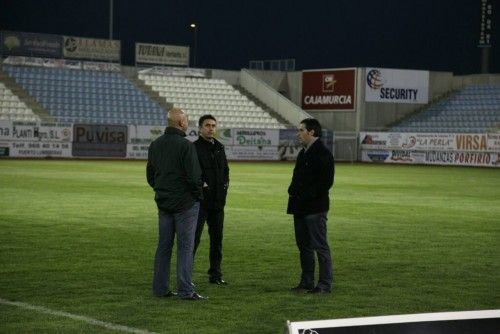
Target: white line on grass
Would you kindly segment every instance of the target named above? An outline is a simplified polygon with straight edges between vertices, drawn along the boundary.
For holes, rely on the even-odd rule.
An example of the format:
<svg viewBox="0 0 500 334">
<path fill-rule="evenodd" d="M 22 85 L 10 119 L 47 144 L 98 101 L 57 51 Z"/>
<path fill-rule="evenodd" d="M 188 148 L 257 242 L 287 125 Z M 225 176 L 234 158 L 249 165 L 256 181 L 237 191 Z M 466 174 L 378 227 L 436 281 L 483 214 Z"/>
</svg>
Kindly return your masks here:
<svg viewBox="0 0 500 334">
<path fill-rule="evenodd" d="M 82 321 L 92 325 L 103 327 L 109 329 L 128 333 L 145 334 L 156 334 L 155 332 L 151 332 L 147 330 L 134 328 L 122 325 L 115 324 L 99 320 L 84 316 L 69 313 L 61 311 L 53 310 L 40 306 L 33 305 L 21 302 L 15 302 L 7 300 L 0 298 L 0 304 L 12 306 L 16 306 L 25 309 L 32 310 L 38 312 L 52 315 L 57 316 L 69 318 L 75 320 Z"/>
</svg>

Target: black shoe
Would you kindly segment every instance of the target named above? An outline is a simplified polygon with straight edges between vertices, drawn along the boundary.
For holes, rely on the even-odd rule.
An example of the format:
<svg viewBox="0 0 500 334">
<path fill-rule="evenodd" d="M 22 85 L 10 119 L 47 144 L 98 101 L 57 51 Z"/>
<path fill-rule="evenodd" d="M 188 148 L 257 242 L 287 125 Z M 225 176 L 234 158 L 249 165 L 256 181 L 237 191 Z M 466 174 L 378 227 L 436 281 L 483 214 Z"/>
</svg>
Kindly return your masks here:
<svg viewBox="0 0 500 334">
<path fill-rule="evenodd" d="M 315 288 L 308 291 L 307 292 L 307 293 L 312 294 L 320 294 L 331 293 L 331 290 L 329 289 L 317 287 L 315 287 Z"/>
<path fill-rule="evenodd" d="M 299 285 L 290 289 L 292 290 L 290 291 L 297 293 L 305 293 L 311 290 L 313 288 L 308 287 L 304 287 L 304 286 Z"/>
<path fill-rule="evenodd" d="M 164 295 L 156 296 L 162 298 L 167 298 L 177 296 L 177 293 L 175 292 L 173 292 L 169 290 L 170 291 L 167 291 Z"/>
<path fill-rule="evenodd" d="M 210 278 L 209 281 L 209 283 L 219 285 L 228 285 L 228 283 L 221 278 Z"/>
<path fill-rule="evenodd" d="M 209 298 L 207 297 L 202 296 L 195 292 L 193 292 L 191 296 L 181 298 L 181 299 L 186 300 L 205 300 Z"/>
</svg>

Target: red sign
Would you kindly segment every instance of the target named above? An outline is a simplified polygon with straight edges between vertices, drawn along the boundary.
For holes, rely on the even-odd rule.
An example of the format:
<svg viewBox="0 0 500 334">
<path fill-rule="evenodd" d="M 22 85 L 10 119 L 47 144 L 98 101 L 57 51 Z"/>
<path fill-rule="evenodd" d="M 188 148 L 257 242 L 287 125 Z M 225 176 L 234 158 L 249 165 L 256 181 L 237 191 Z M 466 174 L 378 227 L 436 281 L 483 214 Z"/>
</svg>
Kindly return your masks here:
<svg viewBox="0 0 500 334">
<path fill-rule="evenodd" d="M 326 70 L 319 70 L 303 71 L 302 76 L 302 109 L 307 110 L 342 110 L 355 111 L 355 91 L 356 69 L 348 69 Z"/>
</svg>

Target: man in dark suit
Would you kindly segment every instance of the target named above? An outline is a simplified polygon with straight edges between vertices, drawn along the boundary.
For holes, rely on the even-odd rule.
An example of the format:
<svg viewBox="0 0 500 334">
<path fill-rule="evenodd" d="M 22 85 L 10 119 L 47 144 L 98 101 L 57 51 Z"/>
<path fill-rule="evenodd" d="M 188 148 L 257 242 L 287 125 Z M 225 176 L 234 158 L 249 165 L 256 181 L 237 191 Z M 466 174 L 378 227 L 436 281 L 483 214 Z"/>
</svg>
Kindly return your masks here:
<svg viewBox="0 0 500 334">
<path fill-rule="evenodd" d="M 331 293 L 333 278 L 333 266 L 327 238 L 327 215 L 329 208 L 329 190 L 333 184 L 334 178 L 334 159 L 332 154 L 325 146 L 320 139 L 322 132 L 320 123 L 315 119 L 309 118 L 301 121 L 298 131 L 298 139 L 304 147 L 299 153 L 296 162 L 291 183 L 288 189 L 289 197 L 287 213 L 293 214 L 294 220 L 295 236 L 300 255 L 300 260 L 302 272 L 299 284 L 291 290 L 298 292 L 317 293 Z M 319 270 L 319 278 L 316 285 L 314 280 L 315 268 L 315 252 L 318 258 Z"/>
<path fill-rule="evenodd" d="M 227 285 L 227 282 L 223 280 L 221 271 L 224 210 L 229 182 L 229 169 L 224 147 L 215 137 L 217 123 L 215 117 L 211 115 L 203 115 L 199 120 L 199 138 L 194 142 L 202 171 L 203 197 L 200 208 L 195 238 L 194 256 L 199 244 L 205 222 L 207 222 L 210 241 L 210 251 L 209 255 L 210 265 L 208 272 L 210 283 L 220 285 Z"/>
</svg>

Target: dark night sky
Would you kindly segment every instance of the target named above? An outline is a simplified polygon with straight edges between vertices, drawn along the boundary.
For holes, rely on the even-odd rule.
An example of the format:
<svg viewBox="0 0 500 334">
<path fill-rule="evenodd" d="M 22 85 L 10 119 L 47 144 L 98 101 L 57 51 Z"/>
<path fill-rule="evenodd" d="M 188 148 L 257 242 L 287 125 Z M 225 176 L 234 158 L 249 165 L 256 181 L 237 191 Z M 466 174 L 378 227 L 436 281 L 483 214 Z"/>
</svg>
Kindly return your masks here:
<svg viewBox="0 0 500 334">
<path fill-rule="evenodd" d="M 188 26 L 193 20 L 199 25 L 198 36 L 197 65 L 205 68 L 238 69 L 248 66 L 249 60 L 296 58 L 296 69 L 304 69 L 367 66 L 448 71 L 458 74 L 480 73 L 481 49 L 477 47 L 480 21 L 480 0 L 270 0 L 266 1 L 218 0 L 114 0 L 114 38 L 122 40 L 122 64 L 133 64 L 134 41 L 181 45 L 192 45 L 193 32 Z M 109 38 L 109 2 L 105 0 L 0 0 L 0 29 L 102 38 Z M 500 48 L 493 46 L 490 51 L 490 72 L 500 73 Z M 500 24 L 497 20 L 500 0 L 493 0 L 495 17 L 493 24 L 493 45 L 500 40 Z"/>
</svg>

